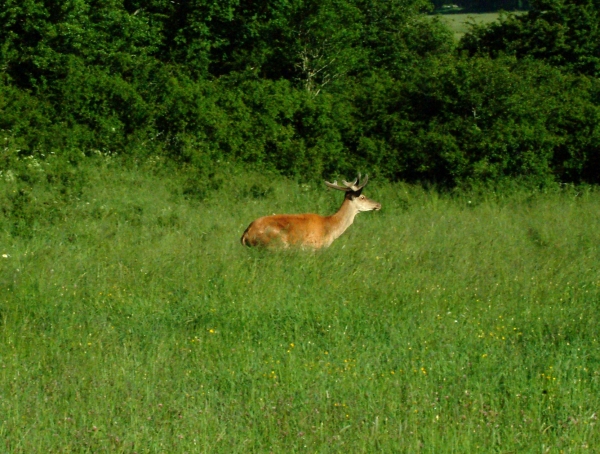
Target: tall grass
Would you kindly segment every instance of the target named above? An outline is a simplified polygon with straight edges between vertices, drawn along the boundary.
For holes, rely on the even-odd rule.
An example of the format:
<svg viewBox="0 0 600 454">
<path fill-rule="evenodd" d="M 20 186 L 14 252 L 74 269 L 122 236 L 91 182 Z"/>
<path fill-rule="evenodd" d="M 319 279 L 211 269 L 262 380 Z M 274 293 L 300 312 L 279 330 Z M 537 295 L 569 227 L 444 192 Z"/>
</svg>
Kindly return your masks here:
<svg viewBox="0 0 600 454">
<path fill-rule="evenodd" d="M 327 250 L 318 252 L 253 250 L 241 247 L 238 237 L 253 218 L 275 212 L 333 212 L 341 202 L 340 194 L 315 183 L 301 184 L 268 175 L 230 172 L 208 190 L 181 175 L 108 165 L 91 168 L 82 192 L 60 202 L 51 191 L 30 200 L 38 218 L 27 230 L 12 230 L 14 213 L 4 210 L 0 256 L 0 449 L 9 452 L 339 452 L 579 452 L 600 444 L 596 423 L 600 407 L 599 297 L 600 293 L 600 194 L 596 191 L 559 190 L 552 192 L 447 196 L 403 184 L 390 185 L 374 179 L 364 192 L 384 205 L 381 212 L 360 214 L 351 228 Z M 9 198 L 16 182 L 3 179 L 0 190 Z M 54 214 L 45 222 L 42 215 L 52 208 Z"/>
</svg>

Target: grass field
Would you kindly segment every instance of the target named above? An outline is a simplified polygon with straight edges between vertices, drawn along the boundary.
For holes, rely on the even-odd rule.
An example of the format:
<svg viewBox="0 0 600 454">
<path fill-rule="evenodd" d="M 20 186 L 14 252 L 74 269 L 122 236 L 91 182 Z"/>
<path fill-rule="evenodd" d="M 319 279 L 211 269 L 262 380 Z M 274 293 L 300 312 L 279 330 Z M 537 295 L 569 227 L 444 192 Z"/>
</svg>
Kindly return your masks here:
<svg viewBox="0 0 600 454">
<path fill-rule="evenodd" d="M 300 184 L 279 177 L 229 170 L 211 180 L 213 189 L 203 190 L 199 181 L 176 171 L 156 171 L 107 163 L 88 168 L 79 190 L 70 194 L 41 185 L 24 186 L 11 177 L 0 180 L 0 293 L 0 451 L 13 453 L 52 452 L 168 453 L 219 452 L 323 452 L 526 453 L 591 452 L 600 445 L 597 421 L 600 410 L 600 192 L 569 188 L 545 192 L 485 193 L 450 197 L 403 184 L 390 185 L 373 177 L 364 193 L 383 204 L 382 212 L 360 214 L 352 227 L 327 250 L 315 253 L 298 251 L 272 252 L 242 248 L 238 239 L 251 219 L 275 212 L 333 212 L 341 202 L 341 194 L 316 183 Z"/>
<path fill-rule="evenodd" d="M 479 13 L 457 14 L 445 14 L 437 15 L 443 23 L 447 25 L 453 33 L 456 40 L 460 40 L 469 30 L 469 23 L 475 23 L 481 25 L 489 24 L 495 21 L 500 17 L 500 13 L 496 12 L 490 13 Z"/>
</svg>

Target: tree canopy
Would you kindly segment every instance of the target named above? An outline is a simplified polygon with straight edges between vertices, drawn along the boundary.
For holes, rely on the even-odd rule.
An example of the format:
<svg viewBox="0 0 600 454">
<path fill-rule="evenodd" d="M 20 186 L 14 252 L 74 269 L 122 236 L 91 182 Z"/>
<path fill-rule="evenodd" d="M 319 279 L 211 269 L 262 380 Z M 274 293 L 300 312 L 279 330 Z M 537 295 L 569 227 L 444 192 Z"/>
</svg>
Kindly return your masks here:
<svg viewBox="0 0 600 454">
<path fill-rule="evenodd" d="M 560 67 L 570 72 L 581 73 L 596 77 L 600 77 L 600 1 L 596 0 L 532 0 L 533 8 L 528 14 L 507 16 L 498 22 L 482 27 L 477 27 L 465 37 L 461 47 L 471 54 L 486 54 L 494 58 L 500 54 L 542 60 L 554 66 Z"/>
</svg>

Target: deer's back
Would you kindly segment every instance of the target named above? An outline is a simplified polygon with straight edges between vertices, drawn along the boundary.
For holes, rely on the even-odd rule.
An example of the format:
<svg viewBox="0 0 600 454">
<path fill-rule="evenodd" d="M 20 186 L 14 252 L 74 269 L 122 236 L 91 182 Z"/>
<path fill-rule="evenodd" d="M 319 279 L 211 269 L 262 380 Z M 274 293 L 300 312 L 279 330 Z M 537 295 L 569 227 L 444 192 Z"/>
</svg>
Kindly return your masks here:
<svg viewBox="0 0 600 454">
<path fill-rule="evenodd" d="M 241 240 L 243 245 L 258 246 L 279 245 L 283 246 L 298 245 L 303 245 L 313 247 L 320 247 L 324 245 L 325 237 L 327 232 L 326 223 L 326 218 L 316 214 L 297 214 L 295 215 L 275 215 L 262 217 L 257 219 L 251 223 L 242 236 Z"/>
</svg>

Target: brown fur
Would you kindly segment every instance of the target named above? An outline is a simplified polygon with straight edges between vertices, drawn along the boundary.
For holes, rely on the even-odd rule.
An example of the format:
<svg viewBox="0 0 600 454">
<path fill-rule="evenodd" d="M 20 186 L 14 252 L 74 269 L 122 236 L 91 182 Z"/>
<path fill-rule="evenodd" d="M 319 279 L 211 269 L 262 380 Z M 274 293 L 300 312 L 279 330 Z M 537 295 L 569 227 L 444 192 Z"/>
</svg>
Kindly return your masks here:
<svg viewBox="0 0 600 454">
<path fill-rule="evenodd" d="M 282 246 L 304 245 L 315 247 L 321 247 L 322 240 L 327 230 L 327 218 L 316 214 L 299 214 L 297 215 L 275 215 L 262 217 L 257 219 L 251 223 L 242 236 L 241 241 L 243 245 L 252 246 L 268 246 L 274 241 Z"/>
</svg>

